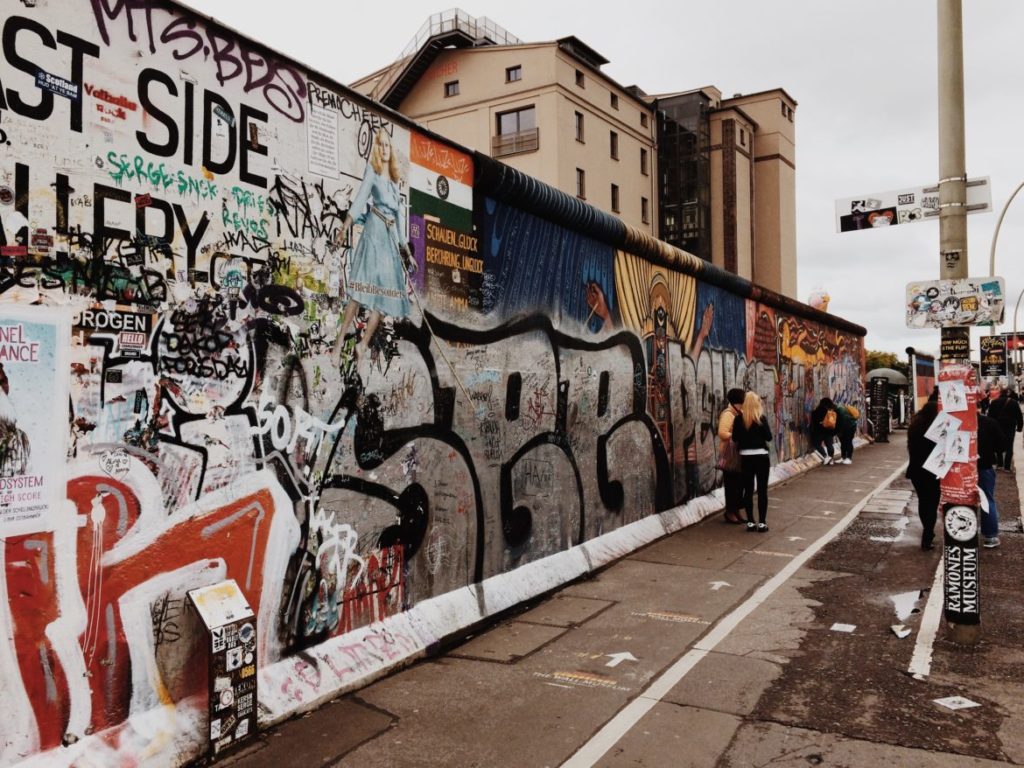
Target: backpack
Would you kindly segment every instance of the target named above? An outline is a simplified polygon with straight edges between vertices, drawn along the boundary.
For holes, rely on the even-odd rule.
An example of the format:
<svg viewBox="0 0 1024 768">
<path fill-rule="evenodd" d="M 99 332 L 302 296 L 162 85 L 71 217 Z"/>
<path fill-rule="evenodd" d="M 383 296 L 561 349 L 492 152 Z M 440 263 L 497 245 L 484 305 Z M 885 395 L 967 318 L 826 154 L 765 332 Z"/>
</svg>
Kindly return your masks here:
<svg viewBox="0 0 1024 768">
<path fill-rule="evenodd" d="M 824 428 L 830 430 L 834 429 L 836 427 L 837 419 L 837 412 L 833 409 L 828 409 L 821 423 Z"/>
<path fill-rule="evenodd" d="M 854 420 L 859 420 L 860 415 L 860 411 L 855 405 L 850 404 L 846 406 L 846 408 L 850 415 Z"/>
</svg>

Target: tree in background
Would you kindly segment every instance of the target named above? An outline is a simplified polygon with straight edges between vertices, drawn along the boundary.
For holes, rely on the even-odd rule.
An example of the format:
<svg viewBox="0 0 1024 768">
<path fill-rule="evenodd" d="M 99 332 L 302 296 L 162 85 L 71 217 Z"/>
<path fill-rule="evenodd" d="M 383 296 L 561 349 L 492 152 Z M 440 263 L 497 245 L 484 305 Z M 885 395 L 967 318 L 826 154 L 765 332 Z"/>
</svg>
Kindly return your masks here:
<svg viewBox="0 0 1024 768">
<path fill-rule="evenodd" d="M 867 350 L 865 354 L 866 364 L 866 370 L 869 371 L 879 368 L 889 368 L 900 372 L 909 378 L 910 376 L 909 363 L 899 360 L 895 353 L 886 352 L 875 350 Z"/>
</svg>

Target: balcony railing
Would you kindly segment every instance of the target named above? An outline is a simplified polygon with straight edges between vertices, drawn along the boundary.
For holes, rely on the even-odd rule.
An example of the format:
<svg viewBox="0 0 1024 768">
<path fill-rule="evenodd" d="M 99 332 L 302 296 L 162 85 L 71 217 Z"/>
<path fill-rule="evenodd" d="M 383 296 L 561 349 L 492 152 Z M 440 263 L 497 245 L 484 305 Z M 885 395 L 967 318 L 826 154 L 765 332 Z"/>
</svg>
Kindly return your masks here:
<svg viewBox="0 0 1024 768">
<path fill-rule="evenodd" d="M 539 127 L 514 133 L 492 136 L 491 147 L 491 156 L 495 158 L 516 154 L 535 151 L 539 149 Z"/>
<path fill-rule="evenodd" d="M 474 40 L 476 45 L 521 45 L 521 40 L 486 17 L 474 17 L 460 9 L 454 8 L 430 16 L 388 71 L 380 78 L 370 96 L 380 101 L 402 73 L 407 65 L 430 38 L 458 30 Z"/>
</svg>

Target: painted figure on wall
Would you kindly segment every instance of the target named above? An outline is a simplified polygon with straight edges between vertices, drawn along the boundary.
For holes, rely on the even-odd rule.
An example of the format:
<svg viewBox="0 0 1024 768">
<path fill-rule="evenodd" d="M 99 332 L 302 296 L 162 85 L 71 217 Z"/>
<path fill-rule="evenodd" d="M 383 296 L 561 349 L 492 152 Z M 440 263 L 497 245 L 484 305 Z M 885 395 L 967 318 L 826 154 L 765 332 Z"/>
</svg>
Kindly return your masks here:
<svg viewBox="0 0 1024 768">
<path fill-rule="evenodd" d="M 350 236 L 352 225 L 362 225 L 362 231 L 355 247 L 348 279 L 348 293 L 349 297 L 332 351 L 332 364 L 340 366 L 345 336 L 362 306 L 371 312 L 367 325 L 355 348 L 356 357 L 361 366 L 365 366 L 371 341 L 383 315 L 394 317 L 408 317 L 410 306 L 406 285 L 406 264 L 412 262 L 406 225 L 406 206 L 401 196 L 402 178 L 397 154 L 393 150 L 390 136 L 383 130 L 376 130 L 365 174 L 350 208 L 347 227 Z"/>
<path fill-rule="evenodd" d="M 9 398 L 10 384 L 2 363 L 0 363 L 0 477 L 11 477 L 23 474 L 27 471 L 30 449 L 28 438 L 22 430 L 17 426 L 15 409 Z"/>
</svg>

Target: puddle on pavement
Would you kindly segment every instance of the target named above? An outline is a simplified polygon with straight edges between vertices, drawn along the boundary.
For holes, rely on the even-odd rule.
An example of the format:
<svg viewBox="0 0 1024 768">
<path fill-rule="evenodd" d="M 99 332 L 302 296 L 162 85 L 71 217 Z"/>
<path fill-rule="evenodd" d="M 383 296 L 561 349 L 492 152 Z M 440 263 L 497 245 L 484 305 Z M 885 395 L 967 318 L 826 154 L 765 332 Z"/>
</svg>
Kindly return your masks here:
<svg viewBox="0 0 1024 768">
<path fill-rule="evenodd" d="M 895 533 L 891 536 L 875 536 L 869 537 L 871 541 L 886 543 L 893 543 L 899 540 L 910 523 L 910 519 L 906 517 L 901 517 L 892 522 L 889 527 L 896 529 Z"/>
<path fill-rule="evenodd" d="M 905 621 L 912 615 L 921 611 L 916 607 L 918 603 L 927 593 L 921 590 L 915 590 L 913 591 L 895 594 L 890 596 L 890 599 L 894 604 L 897 620 L 901 622 Z"/>
</svg>

